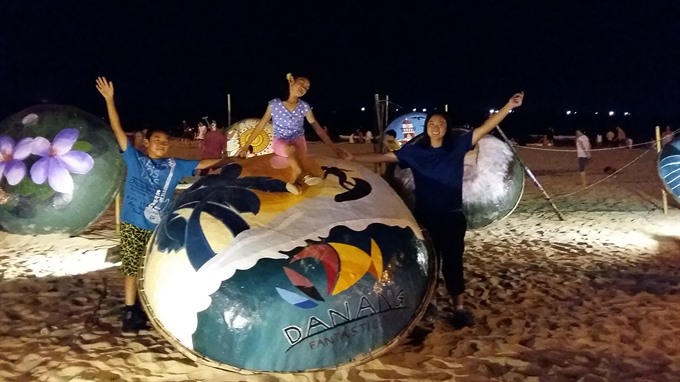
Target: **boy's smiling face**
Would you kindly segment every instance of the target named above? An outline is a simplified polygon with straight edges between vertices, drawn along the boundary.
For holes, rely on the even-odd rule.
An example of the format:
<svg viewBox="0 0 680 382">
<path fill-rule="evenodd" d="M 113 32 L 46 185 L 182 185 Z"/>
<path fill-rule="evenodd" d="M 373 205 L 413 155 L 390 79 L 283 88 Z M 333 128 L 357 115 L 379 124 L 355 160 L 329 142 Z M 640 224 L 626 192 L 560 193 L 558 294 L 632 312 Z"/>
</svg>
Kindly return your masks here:
<svg viewBox="0 0 680 382">
<path fill-rule="evenodd" d="M 145 139 L 144 143 L 147 150 L 147 154 L 151 159 L 163 158 L 166 154 L 168 150 L 169 146 L 169 135 L 161 131 L 154 131 L 149 139 Z"/>
</svg>

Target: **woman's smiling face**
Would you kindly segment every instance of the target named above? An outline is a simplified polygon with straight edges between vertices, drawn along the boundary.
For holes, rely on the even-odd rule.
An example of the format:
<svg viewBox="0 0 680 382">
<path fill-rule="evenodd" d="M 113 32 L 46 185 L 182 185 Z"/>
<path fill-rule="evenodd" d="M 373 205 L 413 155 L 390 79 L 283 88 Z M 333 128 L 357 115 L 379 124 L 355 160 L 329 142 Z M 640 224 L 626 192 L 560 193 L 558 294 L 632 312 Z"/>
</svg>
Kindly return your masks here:
<svg viewBox="0 0 680 382">
<path fill-rule="evenodd" d="M 442 141 L 446 133 L 447 127 L 447 121 L 443 116 L 439 115 L 434 115 L 428 120 L 426 128 L 427 130 L 427 135 L 430 137 L 431 141 Z"/>
</svg>

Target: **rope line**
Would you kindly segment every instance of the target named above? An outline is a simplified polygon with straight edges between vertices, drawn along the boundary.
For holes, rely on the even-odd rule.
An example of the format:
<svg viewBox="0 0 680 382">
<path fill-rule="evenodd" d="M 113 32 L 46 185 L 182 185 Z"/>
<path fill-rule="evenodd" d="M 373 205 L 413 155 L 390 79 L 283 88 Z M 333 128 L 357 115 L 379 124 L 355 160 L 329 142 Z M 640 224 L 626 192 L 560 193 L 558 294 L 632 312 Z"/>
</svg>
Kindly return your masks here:
<svg viewBox="0 0 680 382">
<path fill-rule="evenodd" d="M 615 171 L 611 174 L 604 178 L 583 188 L 570 193 L 555 196 L 554 199 L 562 199 L 576 194 L 589 189 L 609 179 L 610 178 L 615 176 L 641 158 L 653 149 L 648 149 L 641 154 L 630 162 L 623 166 L 622 168 Z"/>
<path fill-rule="evenodd" d="M 601 151 L 605 151 L 623 149 L 628 149 L 634 147 L 649 145 L 656 145 L 656 139 L 653 140 L 647 141 L 635 144 L 628 146 L 615 147 L 607 148 L 591 149 L 590 152 Z M 523 149 L 531 150 L 544 151 L 569 152 L 575 152 L 578 150 L 572 149 L 553 149 L 540 147 L 526 146 L 516 146 Z M 680 128 L 672 132 L 673 136 L 677 135 L 680 130 Z"/>
<path fill-rule="evenodd" d="M 630 147 L 626 146 L 622 147 L 602 148 L 596 149 L 591 149 L 590 152 L 603 151 L 617 150 L 624 149 L 628 149 L 634 147 L 647 145 L 651 144 L 655 144 L 656 140 L 652 141 L 649 141 L 631 145 Z M 542 151 L 565 152 L 575 152 L 578 150 L 572 149 L 554 149 L 538 147 L 526 146 L 516 146 L 523 149 L 532 150 Z"/>
</svg>

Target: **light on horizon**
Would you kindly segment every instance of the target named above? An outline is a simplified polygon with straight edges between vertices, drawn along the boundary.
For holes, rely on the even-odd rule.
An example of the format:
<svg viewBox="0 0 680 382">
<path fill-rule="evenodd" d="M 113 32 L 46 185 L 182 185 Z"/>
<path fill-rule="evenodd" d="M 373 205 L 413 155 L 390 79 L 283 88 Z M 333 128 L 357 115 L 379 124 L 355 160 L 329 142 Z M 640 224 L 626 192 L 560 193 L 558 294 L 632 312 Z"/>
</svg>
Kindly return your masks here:
<svg viewBox="0 0 680 382">
<path fill-rule="evenodd" d="M 361 111 L 365 111 L 365 107 L 361 107 Z"/>
<path fill-rule="evenodd" d="M 596 115 L 600 112 L 596 112 L 594 114 Z"/>
<path fill-rule="evenodd" d="M 624 116 L 628 116 L 632 113 L 629 112 L 624 112 Z"/>
<path fill-rule="evenodd" d="M 416 112 L 417 109 L 415 108 L 413 108 L 413 112 Z"/>
<path fill-rule="evenodd" d="M 423 107 L 422 112 L 426 112 L 426 108 L 424 108 Z"/>
<path fill-rule="evenodd" d="M 571 110 L 567 110 L 566 113 L 566 115 L 571 115 L 572 113 L 572 111 Z"/>
<path fill-rule="evenodd" d="M 613 116 L 615 114 L 614 111 L 609 111 L 608 115 L 611 116 Z"/>
</svg>

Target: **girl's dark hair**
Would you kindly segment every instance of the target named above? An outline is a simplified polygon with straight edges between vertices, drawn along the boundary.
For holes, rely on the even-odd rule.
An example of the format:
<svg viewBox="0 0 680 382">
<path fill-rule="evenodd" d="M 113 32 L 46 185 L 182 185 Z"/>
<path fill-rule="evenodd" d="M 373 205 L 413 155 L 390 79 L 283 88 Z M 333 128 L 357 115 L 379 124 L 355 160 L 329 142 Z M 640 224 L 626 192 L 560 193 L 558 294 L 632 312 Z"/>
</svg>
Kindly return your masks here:
<svg viewBox="0 0 680 382">
<path fill-rule="evenodd" d="M 286 101 L 290 96 L 290 87 L 289 82 L 287 77 L 287 73 L 286 73 L 282 82 L 281 81 L 280 98 L 282 101 Z M 300 78 L 304 78 L 308 80 L 309 80 L 309 77 L 299 72 L 290 72 L 294 79 Z"/>
<path fill-rule="evenodd" d="M 440 116 L 444 118 L 446 122 L 447 129 L 443 141 L 443 146 L 448 146 L 452 142 L 454 138 L 451 132 L 451 125 L 449 119 L 448 113 L 444 112 L 430 112 L 427 116 L 424 122 L 424 127 L 423 138 L 419 140 L 415 143 L 421 145 L 428 147 L 431 146 L 431 141 L 429 135 L 427 135 L 427 127 L 428 123 L 432 117 L 436 116 Z"/>
</svg>

